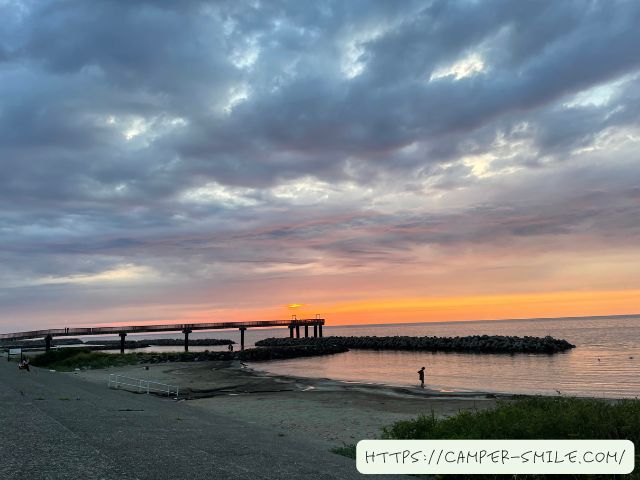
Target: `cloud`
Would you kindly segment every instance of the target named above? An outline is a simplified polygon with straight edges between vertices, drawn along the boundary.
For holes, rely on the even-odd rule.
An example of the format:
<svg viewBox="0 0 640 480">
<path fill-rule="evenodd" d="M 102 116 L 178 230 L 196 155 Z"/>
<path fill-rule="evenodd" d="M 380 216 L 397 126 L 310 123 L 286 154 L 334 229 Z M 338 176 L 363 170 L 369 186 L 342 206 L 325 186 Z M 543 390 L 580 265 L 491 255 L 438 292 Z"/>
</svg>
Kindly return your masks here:
<svg viewBox="0 0 640 480">
<path fill-rule="evenodd" d="M 307 275 L 329 278 L 339 272 L 414 271 L 421 265 L 446 265 L 461 251 L 477 251 L 477 272 L 489 267 L 502 254 L 512 258 L 565 252 L 575 263 L 613 245 L 633 253 L 638 235 L 637 147 L 640 107 L 639 4 L 627 1 L 513 3 L 501 0 L 408 2 L 243 2 L 57 1 L 0 3 L 0 237 L 0 302 L 25 305 L 54 277 L 56 293 L 70 299 L 122 291 L 107 279 L 121 268 L 146 274 L 135 276 L 141 297 L 154 305 L 168 278 L 182 297 L 201 301 L 186 292 L 195 284 L 221 293 L 223 280 L 241 289 L 259 277 L 274 286 Z M 520 281 L 524 290 L 536 278 Z"/>
</svg>

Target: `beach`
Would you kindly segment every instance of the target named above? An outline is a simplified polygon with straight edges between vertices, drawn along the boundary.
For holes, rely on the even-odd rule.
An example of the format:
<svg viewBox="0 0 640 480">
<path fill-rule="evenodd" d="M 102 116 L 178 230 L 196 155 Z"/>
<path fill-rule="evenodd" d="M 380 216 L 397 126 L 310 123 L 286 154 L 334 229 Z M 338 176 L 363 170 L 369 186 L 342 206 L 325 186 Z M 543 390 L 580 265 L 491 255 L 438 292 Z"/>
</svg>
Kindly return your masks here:
<svg viewBox="0 0 640 480">
<path fill-rule="evenodd" d="M 75 377 L 83 381 L 106 385 L 108 374 L 117 374 L 179 386 L 182 400 L 201 410 L 203 415 L 212 414 L 225 416 L 250 424 L 272 429 L 279 435 L 285 436 L 295 432 L 308 436 L 328 449 L 354 443 L 362 439 L 379 437 L 382 427 L 399 421 L 433 413 L 440 417 L 449 416 L 463 410 L 478 410 L 492 407 L 497 400 L 496 396 L 480 392 L 443 392 L 415 387 L 395 387 L 342 382 L 328 379 L 316 379 L 270 374 L 250 369 L 238 361 L 228 362 L 183 362 L 117 367 L 101 370 L 85 370 L 61 374 Z M 508 400 L 509 394 L 501 397 Z"/>
<path fill-rule="evenodd" d="M 299 430 L 279 430 L 261 424 L 210 409 L 204 410 L 193 403 L 154 395 L 138 394 L 107 388 L 105 372 L 92 372 L 91 378 L 33 367 L 30 372 L 17 369 L 14 362 L 0 362 L 0 422 L 5 439 L 0 445 L 0 478 L 9 480 L 22 478 L 54 480 L 86 478 L 107 480 L 140 479 L 156 480 L 181 478 L 198 479 L 294 479 L 305 478 L 323 480 L 361 478 L 352 460 L 330 452 L 318 439 Z M 266 417 L 269 412 L 262 409 L 262 416 Z"/>
</svg>

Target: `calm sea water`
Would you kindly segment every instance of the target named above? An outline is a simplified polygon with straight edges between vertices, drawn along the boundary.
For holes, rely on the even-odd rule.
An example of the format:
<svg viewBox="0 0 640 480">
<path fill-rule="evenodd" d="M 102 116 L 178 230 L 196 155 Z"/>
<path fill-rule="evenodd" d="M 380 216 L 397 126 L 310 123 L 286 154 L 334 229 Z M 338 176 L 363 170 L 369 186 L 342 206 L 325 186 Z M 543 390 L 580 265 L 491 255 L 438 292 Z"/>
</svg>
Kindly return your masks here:
<svg viewBox="0 0 640 480">
<path fill-rule="evenodd" d="M 370 335 L 385 336 L 401 335 L 420 336 L 511 335 L 552 336 L 566 339 L 578 347 L 567 352 L 553 355 L 527 354 L 482 354 L 431 352 L 354 351 L 323 357 L 302 358 L 249 364 L 252 368 L 278 374 L 334 379 L 351 382 L 409 386 L 417 385 L 417 369 L 426 365 L 426 382 L 429 387 L 445 391 L 483 391 L 512 393 L 561 394 L 582 396 L 631 397 L 640 396 L 640 316 L 625 317 L 519 320 L 347 326 L 335 327 L 325 326 L 323 335 L 358 336 Z M 288 329 L 249 329 L 246 335 L 247 347 L 262 338 L 288 335 Z M 190 338 L 229 338 L 238 342 L 238 331 L 193 332 Z M 190 347 L 190 351 L 222 349 L 227 347 Z M 151 351 L 176 350 L 177 347 L 149 347 Z M 161 335 L 168 338 L 176 335 Z"/>
</svg>

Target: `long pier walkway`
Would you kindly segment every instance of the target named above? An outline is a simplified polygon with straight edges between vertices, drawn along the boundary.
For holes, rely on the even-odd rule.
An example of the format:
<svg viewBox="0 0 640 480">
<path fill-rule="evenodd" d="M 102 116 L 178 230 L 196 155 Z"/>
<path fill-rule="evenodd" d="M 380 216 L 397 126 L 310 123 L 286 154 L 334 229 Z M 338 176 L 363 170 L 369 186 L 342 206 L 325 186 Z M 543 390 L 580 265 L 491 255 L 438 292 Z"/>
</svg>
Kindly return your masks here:
<svg viewBox="0 0 640 480">
<path fill-rule="evenodd" d="M 53 337 L 71 337 L 115 334 L 120 336 L 121 353 L 124 353 L 126 334 L 137 333 L 180 332 L 184 334 L 184 349 L 188 352 L 189 342 L 189 334 L 197 330 L 238 329 L 240 333 L 240 339 L 241 349 L 244 349 L 244 333 L 249 328 L 259 328 L 285 326 L 289 328 L 289 334 L 291 338 L 301 336 L 301 327 L 304 327 L 304 336 L 309 338 L 309 327 L 313 327 L 313 337 L 322 337 L 322 330 L 325 320 L 316 315 L 316 318 L 310 319 L 270 320 L 238 322 L 219 322 L 184 324 L 168 324 L 101 327 L 82 327 L 51 329 L 0 334 L 0 341 L 5 341 L 44 338 L 46 350 L 50 350 Z"/>
</svg>

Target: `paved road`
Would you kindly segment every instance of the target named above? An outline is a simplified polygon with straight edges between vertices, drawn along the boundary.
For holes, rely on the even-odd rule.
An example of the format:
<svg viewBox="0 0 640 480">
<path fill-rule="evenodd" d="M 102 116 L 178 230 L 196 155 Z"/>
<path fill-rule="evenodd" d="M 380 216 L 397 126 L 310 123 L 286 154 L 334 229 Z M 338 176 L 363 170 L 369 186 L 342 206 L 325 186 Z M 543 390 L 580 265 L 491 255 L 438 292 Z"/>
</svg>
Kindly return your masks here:
<svg viewBox="0 0 640 480">
<path fill-rule="evenodd" d="M 367 479 L 356 471 L 354 462 L 329 452 L 315 444 L 312 439 L 292 436 L 280 437 L 271 430 L 205 412 L 187 403 L 115 390 L 79 380 L 71 374 L 56 373 L 33 368 L 31 373 L 18 370 L 15 363 L 0 358 L 0 479 L 7 480 L 22 478 L 33 480 L 46 479 L 244 479 Z"/>
</svg>

